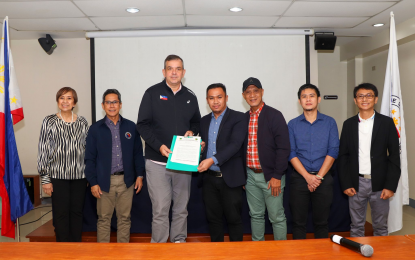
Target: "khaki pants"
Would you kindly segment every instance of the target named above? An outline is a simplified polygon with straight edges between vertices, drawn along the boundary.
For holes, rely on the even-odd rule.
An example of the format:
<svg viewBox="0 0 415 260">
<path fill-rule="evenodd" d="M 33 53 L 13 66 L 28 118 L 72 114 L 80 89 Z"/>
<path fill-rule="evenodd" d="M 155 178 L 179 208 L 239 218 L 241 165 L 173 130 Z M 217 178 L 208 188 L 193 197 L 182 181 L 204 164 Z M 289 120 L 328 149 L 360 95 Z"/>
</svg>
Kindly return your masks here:
<svg viewBox="0 0 415 260">
<path fill-rule="evenodd" d="M 115 208 L 116 211 L 117 221 L 117 243 L 128 243 L 130 239 L 130 235 L 131 219 L 130 221 L 132 202 L 134 191 L 134 184 L 127 188 L 124 179 L 124 175 L 111 175 L 110 189 L 108 193 L 103 191 L 100 199 L 97 199 L 97 212 L 98 216 L 97 229 L 97 242 L 110 242 L 111 220 Z"/>
</svg>

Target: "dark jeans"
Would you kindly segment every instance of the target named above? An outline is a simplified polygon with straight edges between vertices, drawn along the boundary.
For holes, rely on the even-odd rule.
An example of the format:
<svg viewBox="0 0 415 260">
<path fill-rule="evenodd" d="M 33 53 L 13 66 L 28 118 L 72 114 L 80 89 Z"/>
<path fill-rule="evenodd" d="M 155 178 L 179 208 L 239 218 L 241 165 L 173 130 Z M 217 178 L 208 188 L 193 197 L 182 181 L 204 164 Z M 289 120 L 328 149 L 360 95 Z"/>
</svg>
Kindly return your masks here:
<svg viewBox="0 0 415 260">
<path fill-rule="evenodd" d="M 227 186 L 222 177 L 218 177 L 212 176 L 207 173 L 204 173 L 203 180 L 203 199 L 205 206 L 206 215 L 209 227 L 209 231 L 212 242 L 224 242 L 224 234 L 223 215 L 226 218 L 229 234 L 230 241 L 243 241 L 243 226 L 241 213 L 242 211 L 242 187 L 231 188 Z"/>
<path fill-rule="evenodd" d="M 297 171 L 293 170 L 291 175 L 290 192 L 290 209 L 291 209 L 293 225 L 292 224 L 293 235 L 293 239 L 306 239 L 306 227 L 309 207 L 310 199 L 312 204 L 312 212 L 315 238 L 328 238 L 328 220 L 330 212 L 330 208 L 333 198 L 333 178 L 330 170 L 324 177 L 324 179 L 320 185 L 314 192 L 310 192 L 308 189 L 306 180 Z"/>
<path fill-rule="evenodd" d="M 52 194 L 52 204 L 53 224 L 55 228 L 56 238 L 56 242 L 82 242 L 83 211 L 87 183 L 86 179 L 71 180 L 56 179 L 52 178 L 53 191 Z"/>
</svg>

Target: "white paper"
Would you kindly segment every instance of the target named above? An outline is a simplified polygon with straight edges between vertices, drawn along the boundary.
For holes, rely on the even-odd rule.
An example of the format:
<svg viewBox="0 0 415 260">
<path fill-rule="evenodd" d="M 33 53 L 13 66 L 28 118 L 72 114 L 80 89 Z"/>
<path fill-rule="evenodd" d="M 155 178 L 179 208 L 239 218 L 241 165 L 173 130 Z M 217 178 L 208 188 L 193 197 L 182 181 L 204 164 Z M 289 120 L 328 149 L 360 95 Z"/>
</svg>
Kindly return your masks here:
<svg viewBox="0 0 415 260">
<path fill-rule="evenodd" d="M 189 137 L 177 136 L 176 139 L 173 151 L 172 152 L 171 161 L 177 163 L 185 164 L 190 165 L 199 165 L 200 142 L 201 138 L 197 136 L 195 137 Z"/>
</svg>

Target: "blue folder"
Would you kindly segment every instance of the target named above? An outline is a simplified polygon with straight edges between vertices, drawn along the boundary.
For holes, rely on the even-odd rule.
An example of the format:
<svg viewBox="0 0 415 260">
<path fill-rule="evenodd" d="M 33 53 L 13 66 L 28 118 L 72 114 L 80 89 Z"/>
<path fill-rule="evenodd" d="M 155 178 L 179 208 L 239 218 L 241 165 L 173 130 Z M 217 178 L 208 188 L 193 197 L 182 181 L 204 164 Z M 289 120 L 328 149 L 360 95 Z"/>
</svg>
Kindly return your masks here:
<svg viewBox="0 0 415 260">
<path fill-rule="evenodd" d="M 192 165 L 184 164 L 173 162 L 171 160 L 172 154 L 169 154 L 168 160 L 167 163 L 166 168 L 172 170 L 184 171 L 193 172 L 197 172 L 197 169 L 198 165 Z M 175 144 L 177 136 L 175 135 L 174 134 L 170 150 L 173 151 L 174 149 Z M 200 149 L 202 148 L 199 148 L 199 161 L 200 159 Z M 200 138 L 200 142 L 201 142 L 201 138 L 199 137 L 196 138 Z"/>
</svg>

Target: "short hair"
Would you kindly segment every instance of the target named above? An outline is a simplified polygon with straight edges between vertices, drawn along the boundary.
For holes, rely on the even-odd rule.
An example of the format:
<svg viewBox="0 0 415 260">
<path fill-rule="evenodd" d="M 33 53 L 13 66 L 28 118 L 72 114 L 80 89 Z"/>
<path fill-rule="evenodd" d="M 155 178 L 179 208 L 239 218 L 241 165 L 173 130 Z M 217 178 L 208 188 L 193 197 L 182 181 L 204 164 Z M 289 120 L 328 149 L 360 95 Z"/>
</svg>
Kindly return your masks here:
<svg viewBox="0 0 415 260">
<path fill-rule="evenodd" d="M 302 98 L 301 97 L 301 92 L 306 89 L 311 89 L 315 90 L 316 93 L 318 98 L 319 96 L 320 98 L 320 92 L 319 90 L 315 85 L 311 84 L 307 83 L 309 84 L 305 84 L 300 87 L 298 91 L 298 99 Z"/>
<path fill-rule="evenodd" d="M 212 89 L 218 88 L 222 88 L 222 89 L 224 92 L 226 96 L 226 86 L 224 84 L 220 83 L 214 83 L 208 86 L 206 91 L 206 95 L 208 95 L 208 91 Z"/>
<path fill-rule="evenodd" d="M 118 97 L 120 103 L 122 103 L 121 99 L 121 95 L 119 91 L 116 89 L 108 89 L 104 92 L 103 96 L 102 101 L 103 104 L 105 101 L 105 97 L 110 94 L 116 94 Z"/>
<path fill-rule="evenodd" d="M 76 104 L 78 101 L 77 93 L 76 92 L 73 88 L 69 87 L 64 87 L 59 90 L 58 91 L 56 94 L 56 102 L 58 102 L 59 98 L 63 95 L 69 92 L 72 92 L 72 95 L 74 100 L 74 104 Z"/>
<path fill-rule="evenodd" d="M 168 61 L 175 60 L 180 60 L 182 63 L 183 68 L 181 69 L 184 69 L 184 62 L 182 58 L 177 55 L 171 54 L 172 55 L 168 55 L 165 60 L 164 63 L 164 69 L 166 69 L 166 64 Z"/>
<path fill-rule="evenodd" d="M 375 97 L 378 97 L 378 91 L 376 86 L 370 83 L 363 83 L 361 84 L 360 84 L 354 88 L 353 94 L 354 98 L 356 98 L 357 93 L 360 89 L 371 90 L 374 92 Z"/>
</svg>

